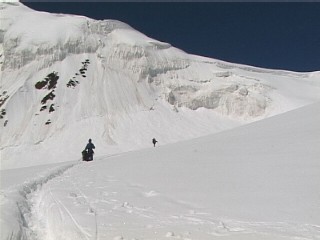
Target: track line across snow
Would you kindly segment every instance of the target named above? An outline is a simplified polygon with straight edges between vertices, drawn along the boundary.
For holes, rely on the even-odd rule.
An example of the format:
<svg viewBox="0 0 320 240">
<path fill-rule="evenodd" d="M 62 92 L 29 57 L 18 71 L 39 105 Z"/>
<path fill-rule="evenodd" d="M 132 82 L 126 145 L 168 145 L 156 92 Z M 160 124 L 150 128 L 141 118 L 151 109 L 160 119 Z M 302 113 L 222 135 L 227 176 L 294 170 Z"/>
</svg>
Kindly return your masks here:
<svg viewBox="0 0 320 240">
<path fill-rule="evenodd" d="M 17 239 L 22 240 L 38 239 L 36 235 L 32 230 L 31 222 L 29 220 L 32 214 L 32 202 L 30 202 L 31 195 L 40 190 L 44 184 L 53 179 L 60 176 L 69 169 L 82 162 L 75 162 L 50 169 L 46 171 L 34 178 L 26 181 L 23 184 L 14 186 L 0 192 L 0 196 L 1 204 L 1 216 L 0 220 L 2 226 L 6 226 L 1 229 L 1 239 L 8 239 L 13 240 Z"/>
</svg>

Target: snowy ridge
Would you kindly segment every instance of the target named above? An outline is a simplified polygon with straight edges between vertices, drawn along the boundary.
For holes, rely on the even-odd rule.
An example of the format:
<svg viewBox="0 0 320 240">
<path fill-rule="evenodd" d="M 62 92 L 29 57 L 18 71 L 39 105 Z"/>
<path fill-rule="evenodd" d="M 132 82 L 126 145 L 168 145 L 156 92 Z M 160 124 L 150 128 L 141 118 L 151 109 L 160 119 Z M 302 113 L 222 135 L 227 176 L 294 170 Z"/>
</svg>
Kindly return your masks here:
<svg viewBox="0 0 320 240">
<path fill-rule="evenodd" d="M 12 194 L 15 187 L 3 191 L 1 197 L 2 225 L 6 231 L 1 233 L 3 239 L 54 239 L 177 239 L 228 239 L 232 240 L 247 239 L 283 240 L 304 239 L 318 239 L 320 226 L 318 199 L 319 179 L 319 133 L 320 109 L 318 103 L 300 109 L 241 127 L 205 137 L 160 147 L 121 154 L 111 157 L 101 157 L 92 162 L 79 164 L 75 163 L 49 171 L 43 177 L 27 182 L 25 187 L 19 187 L 21 194 Z M 8 213 L 17 206 L 8 207 L 15 201 L 20 207 L 16 215 Z M 15 224 L 6 224 L 14 220 Z"/>
<path fill-rule="evenodd" d="M 1 168 L 5 169 L 43 164 L 43 158 L 49 163 L 77 160 L 88 138 L 92 138 L 99 148 L 98 155 L 111 154 L 148 147 L 151 139 L 155 137 L 163 144 L 189 139 L 224 130 L 300 107 L 320 100 L 320 73 L 297 73 L 256 68 L 190 55 L 168 44 L 150 38 L 135 30 L 128 25 L 114 20 L 99 21 L 80 16 L 36 12 L 20 3 L 1 3 L 1 29 L 0 33 L 1 57 L 0 107 L 0 135 Z M 50 31 L 45 27 L 50 25 Z"/>
<path fill-rule="evenodd" d="M 188 54 L 170 45 L 150 38 L 124 23 L 114 20 L 99 21 L 80 16 L 37 12 L 19 3 L 0 3 L 0 141 L 1 173 L 0 214 L 1 240 L 42 240 L 107 239 L 120 240 L 159 239 L 208 240 L 219 239 L 238 240 L 263 239 L 267 240 L 320 239 L 319 199 L 320 179 L 319 151 L 320 137 L 320 72 L 302 73 L 265 69 L 230 63 Z M 77 162 L 88 138 L 92 138 L 97 149 L 94 162 Z M 159 141 L 155 147 L 150 147 L 153 136 Z"/>
</svg>

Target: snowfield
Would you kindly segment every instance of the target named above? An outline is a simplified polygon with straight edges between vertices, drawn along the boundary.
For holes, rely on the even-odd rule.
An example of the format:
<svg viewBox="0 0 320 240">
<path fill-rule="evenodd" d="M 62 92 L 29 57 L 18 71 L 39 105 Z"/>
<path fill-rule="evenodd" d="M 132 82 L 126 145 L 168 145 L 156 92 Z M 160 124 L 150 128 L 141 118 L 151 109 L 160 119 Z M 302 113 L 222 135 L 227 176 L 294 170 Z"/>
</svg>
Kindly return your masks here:
<svg viewBox="0 0 320 240">
<path fill-rule="evenodd" d="M 47 13 L 34 11 L 20 3 L 0 3 L 0 68 L 0 134 L 1 169 L 10 169 L 76 160 L 88 139 L 92 138 L 99 147 L 99 155 L 114 154 L 148 147 L 151 139 L 155 137 L 163 144 L 173 143 L 219 132 L 307 105 L 320 100 L 320 72 L 301 73 L 265 69 L 230 63 L 188 54 L 168 44 L 150 38 L 132 28 L 127 24 L 112 20 L 99 21 L 80 16 Z"/>
<path fill-rule="evenodd" d="M 215 239 L 242 240 L 320 240 L 320 72 L 297 73 L 288 71 L 265 69 L 230 63 L 188 54 L 166 43 L 149 38 L 126 24 L 115 20 L 99 21 L 80 16 L 37 12 L 18 2 L 0 4 L 0 159 L 1 167 L 0 220 L 1 240 L 137 240 L 158 239 L 208 240 Z M 90 137 L 96 147 L 94 162 L 82 162 L 79 155 Z M 155 148 L 151 142 L 152 137 L 159 140 Z"/>
<path fill-rule="evenodd" d="M 320 147 L 320 103 L 306 107 L 234 129 L 188 141 L 116 155 L 98 157 L 92 162 L 84 162 L 78 161 L 61 166 L 57 166 L 41 174 L 34 168 L 38 177 L 25 181 L 22 185 L 5 186 L 1 194 L 1 239 L 169 239 L 320 239 Z M 10 175 L 20 176 L 24 169 L 2 170 L 7 181 Z"/>
</svg>

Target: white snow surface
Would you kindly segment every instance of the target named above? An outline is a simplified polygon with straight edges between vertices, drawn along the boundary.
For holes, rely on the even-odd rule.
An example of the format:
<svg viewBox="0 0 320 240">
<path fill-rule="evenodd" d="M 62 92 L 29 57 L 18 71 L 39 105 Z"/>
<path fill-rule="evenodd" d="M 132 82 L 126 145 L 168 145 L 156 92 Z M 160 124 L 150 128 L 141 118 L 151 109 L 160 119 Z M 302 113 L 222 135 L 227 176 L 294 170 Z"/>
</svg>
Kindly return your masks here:
<svg viewBox="0 0 320 240">
<path fill-rule="evenodd" d="M 237 128 L 208 136 L 164 146 L 97 158 L 92 162 L 75 161 L 61 166 L 48 166 L 46 171 L 39 171 L 39 167 L 35 168 L 3 170 L 5 178 L 0 180 L 8 182 L 9 176 L 16 176 L 23 184 L 7 186 L 1 191 L 1 239 L 142 239 L 299 239 L 320 239 L 320 164 L 319 160 L 320 152 L 320 103 L 315 104 Z M 26 180 L 22 173 L 34 170 L 34 177 Z"/>
<path fill-rule="evenodd" d="M 155 239 L 320 239 L 320 124 L 320 72 L 300 73 L 251 67 L 188 54 L 166 43 L 149 38 L 126 24 L 115 20 L 99 21 L 80 16 L 37 12 L 18 2 L 0 3 L 0 117 L 1 209 L 0 222 L 1 240 L 43 240 L 110 239 L 114 240 Z M 90 137 L 97 147 L 94 162 L 81 162 L 81 152 Z M 151 140 L 154 136 L 159 141 L 154 149 Z"/>
<path fill-rule="evenodd" d="M 114 20 L 99 21 L 80 16 L 47 13 L 34 11 L 20 3 L 0 3 L 0 49 L 1 53 L 0 100 L 0 141 L 1 169 L 9 169 L 77 160 L 89 137 L 92 138 L 98 149 L 96 156 L 100 156 L 148 147 L 152 138 L 156 137 L 161 145 L 194 138 L 218 132 L 310 104 L 320 100 L 320 72 L 301 73 L 257 68 L 229 63 L 188 54 L 168 44 L 150 38 L 132 28 L 127 24 Z"/>
</svg>

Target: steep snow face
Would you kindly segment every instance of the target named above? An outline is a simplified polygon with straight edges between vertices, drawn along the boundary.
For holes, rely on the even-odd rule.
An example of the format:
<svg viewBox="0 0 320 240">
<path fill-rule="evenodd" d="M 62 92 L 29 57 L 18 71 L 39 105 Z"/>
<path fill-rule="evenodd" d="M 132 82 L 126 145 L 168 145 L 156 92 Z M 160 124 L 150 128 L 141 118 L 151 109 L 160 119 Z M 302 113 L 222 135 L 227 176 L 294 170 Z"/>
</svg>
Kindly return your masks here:
<svg viewBox="0 0 320 240">
<path fill-rule="evenodd" d="M 115 20 L 96 21 L 85 17 L 37 12 L 26 7 L 20 3 L 1 3 L 0 47 L 1 53 L 0 110 L 1 152 L 1 168 L 11 168 L 53 162 L 59 162 L 78 158 L 88 138 L 92 138 L 98 147 L 98 154 L 107 154 L 149 146 L 151 138 L 156 137 L 162 144 L 200 136 L 233 127 L 246 122 L 259 119 L 311 103 L 320 99 L 320 73 L 298 73 L 268 70 L 233 64 L 188 54 L 165 43 L 154 40 L 136 31 L 126 24 Z"/>
</svg>

